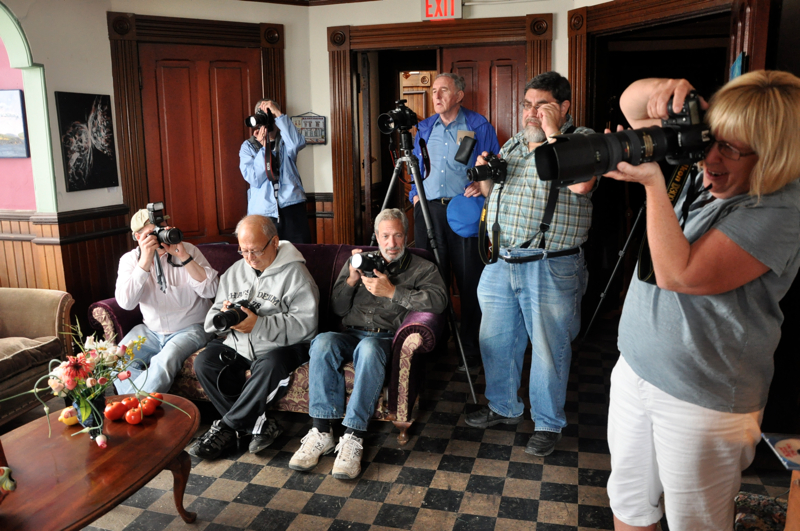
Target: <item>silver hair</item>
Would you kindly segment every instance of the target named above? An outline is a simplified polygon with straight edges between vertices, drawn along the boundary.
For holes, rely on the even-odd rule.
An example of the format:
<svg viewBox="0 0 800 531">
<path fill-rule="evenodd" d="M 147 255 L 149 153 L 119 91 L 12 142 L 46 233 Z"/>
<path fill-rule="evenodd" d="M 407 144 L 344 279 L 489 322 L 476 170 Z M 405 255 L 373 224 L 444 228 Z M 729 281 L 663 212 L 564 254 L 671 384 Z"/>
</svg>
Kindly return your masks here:
<svg viewBox="0 0 800 531">
<path fill-rule="evenodd" d="M 381 222 L 389 220 L 398 220 L 402 223 L 404 235 L 407 235 L 408 229 L 408 219 L 403 211 L 396 208 L 386 209 L 381 211 L 376 217 L 374 225 L 374 229 L 376 236 L 378 233 L 378 228 Z"/>
<path fill-rule="evenodd" d="M 451 73 L 441 73 L 436 76 L 435 80 L 444 77 L 451 79 L 453 81 L 457 91 L 465 91 L 466 87 L 464 77 Z"/>
<path fill-rule="evenodd" d="M 259 112 L 261 103 L 264 102 L 271 101 L 278 111 L 281 111 L 281 108 L 277 101 L 273 100 L 269 98 L 265 98 L 260 100 L 255 104 L 254 112 L 257 113 Z"/>
<path fill-rule="evenodd" d="M 259 226 L 266 237 L 270 240 L 277 234 L 277 230 L 271 219 L 267 217 L 259 215 L 249 215 L 242 218 L 237 224 L 234 233 L 238 238 L 238 236 L 242 227 L 247 224 L 251 224 Z"/>
</svg>

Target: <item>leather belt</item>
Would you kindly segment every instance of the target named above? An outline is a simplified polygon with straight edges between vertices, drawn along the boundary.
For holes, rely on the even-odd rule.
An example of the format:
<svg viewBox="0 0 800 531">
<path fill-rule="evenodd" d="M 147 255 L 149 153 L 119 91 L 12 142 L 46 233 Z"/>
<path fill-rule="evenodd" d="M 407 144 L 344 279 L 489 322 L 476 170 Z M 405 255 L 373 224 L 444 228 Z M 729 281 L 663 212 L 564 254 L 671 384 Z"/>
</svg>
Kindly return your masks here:
<svg viewBox="0 0 800 531">
<path fill-rule="evenodd" d="M 525 256 L 506 257 L 502 256 L 498 257 L 509 263 L 523 263 L 537 261 L 543 259 L 553 258 L 578 254 L 581 250 L 581 246 L 574 248 L 560 251 L 550 252 L 544 252 L 540 254 Z"/>
<path fill-rule="evenodd" d="M 357 326 L 348 326 L 349 329 L 365 332 L 374 333 L 389 333 L 394 331 L 386 328 L 369 328 Z"/>
<path fill-rule="evenodd" d="M 441 204 L 446 206 L 452 199 L 453 198 L 437 198 L 435 199 L 430 199 L 427 201 L 434 203 L 441 203 Z"/>
</svg>

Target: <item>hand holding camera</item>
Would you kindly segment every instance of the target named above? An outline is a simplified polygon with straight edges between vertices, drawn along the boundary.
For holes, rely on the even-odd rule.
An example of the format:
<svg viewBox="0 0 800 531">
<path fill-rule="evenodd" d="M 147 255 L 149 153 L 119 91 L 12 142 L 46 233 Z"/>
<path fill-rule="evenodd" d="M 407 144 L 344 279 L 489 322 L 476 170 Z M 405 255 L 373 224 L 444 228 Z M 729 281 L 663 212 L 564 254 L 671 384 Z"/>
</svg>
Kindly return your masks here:
<svg viewBox="0 0 800 531">
<path fill-rule="evenodd" d="M 221 311 L 212 318 L 212 324 L 217 331 L 222 332 L 232 329 L 244 333 L 250 333 L 254 327 L 258 316 L 253 310 L 248 300 L 243 299 L 235 302 L 224 301 Z"/>
</svg>

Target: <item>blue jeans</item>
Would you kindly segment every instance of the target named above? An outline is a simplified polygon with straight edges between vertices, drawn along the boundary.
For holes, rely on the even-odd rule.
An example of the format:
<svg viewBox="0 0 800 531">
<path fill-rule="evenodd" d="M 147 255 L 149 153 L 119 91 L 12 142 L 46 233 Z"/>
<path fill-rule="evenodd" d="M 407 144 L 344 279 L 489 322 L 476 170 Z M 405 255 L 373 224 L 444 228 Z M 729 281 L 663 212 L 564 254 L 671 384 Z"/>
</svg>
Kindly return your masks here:
<svg viewBox="0 0 800 531">
<path fill-rule="evenodd" d="M 312 418 L 327 419 L 338 419 L 344 415 L 343 425 L 358 431 L 366 431 L 369 420 L 373 414 L 384 383 L 385 367 L 390 354 L 393 337 L 392 333 L 374 333 L 348 329 L 345 333 L 329 332 L 318 335 L 311 343 L 309 367 L 309 413 Z M 346 388 L 342 365 L 349 361 L 353 361 L 355 372 L 354 387 L 345 411 Z"/>
<path fill-rule="evenodd" d="M 123 381 L 118 380 L 114 382 L 116 390 L 119 394 L 135 393 L 136 388 L 149 393 L 158 392 L 163 393 L 169 390 L 175 377 L 180 371 L 185 360 L 192 354 L 207 344 L 211 336 L 204 331 L 203 324 L 199 323 L 185 328 L 171 334 L 163 335 L 149 329 L 143 323 L 132 328 L 119 343 L 127 345 L 139 336 L 144 336 L 146 340 L 138 351 L 134 351 L 135 358 L 142 360 L 149 367 L 145 370 L 141 365 L 130 365 L 131 377 Z"/>
<path fill-rule="evenodd" d="M 571 357 L 571 342 L 578 334 L 580 327 L 580 305 L 585 286 L 585 270 L 583 252 L 573 255 L 515 264 L 510 264 L 502 260 L 485 267 L 478 288 L 478 296 L 483 316 L 480 331 L 480 344 L 486 380 L 485 394 L 491 410 L 505 417 L 517 417 L 523 414 L 524 405 L 518 394 L 521 382 L 524 354 L 529 338 L 532 344 L 532 357 L 529 386 L 531 413 L 537 431 L 560 432 L 567 424 L 564 408 Z M 501 256 L 523 256 L 541 253 L 541 249 L 501 249 Z"/>
</svg>

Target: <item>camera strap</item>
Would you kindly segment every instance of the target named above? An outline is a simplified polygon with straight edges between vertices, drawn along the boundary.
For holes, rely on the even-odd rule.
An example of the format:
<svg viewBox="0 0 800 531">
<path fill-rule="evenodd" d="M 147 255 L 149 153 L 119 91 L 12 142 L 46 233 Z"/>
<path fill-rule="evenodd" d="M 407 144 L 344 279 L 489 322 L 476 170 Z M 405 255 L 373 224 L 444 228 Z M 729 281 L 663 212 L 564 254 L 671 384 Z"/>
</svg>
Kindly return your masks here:
<svg viewBox="0 0 800 531">
<path fill-rule="evenodd" d="M 429 154 L 427 149 L 427 145 L 424 139 L 420 138 L 419 140 L 419 144 L 423 161 L 423 165 L 425 169 L 425 179 L 430 175 L 430 161 Z"/>
<path fill-rule="evenodd" d="M 675 167 L 671 177 L 667 183 L 667 193 L 673 208 L 676 204 L 687 181 L 691 179 L 693 187 L 698 173 L 697 165 L 687 164 L 682 164 Z M 650 252 L 646 229 L 642 239 L 639 250 L 638 265 L 638 276 L 639 280 L 655 285 L 656 280 Z M 686 201 L 690 200 L 687 196 Z"/>
<path fill-rule="evenodd" d="M 495 183 L 491 194 L 484 203 L 480 218 L 478 231 L 479 245 L 479 255 L 482 261 L 486 265 L 495 264 L 499 258 L 499 242 L 500 226 L 498 221 L 500 209 L 500 199 L 505 182 Z M 495 221 L 492 226 L 492 236 L 490 241 L 486 243 L 487 231 L 487 223 L 486 219 L 489 205 L 489 201 L 495 192 L 497 193 Z M 513 144 L 506 154 L 506 158 L 522 143 L 518 140 Z"/>
</svg>

